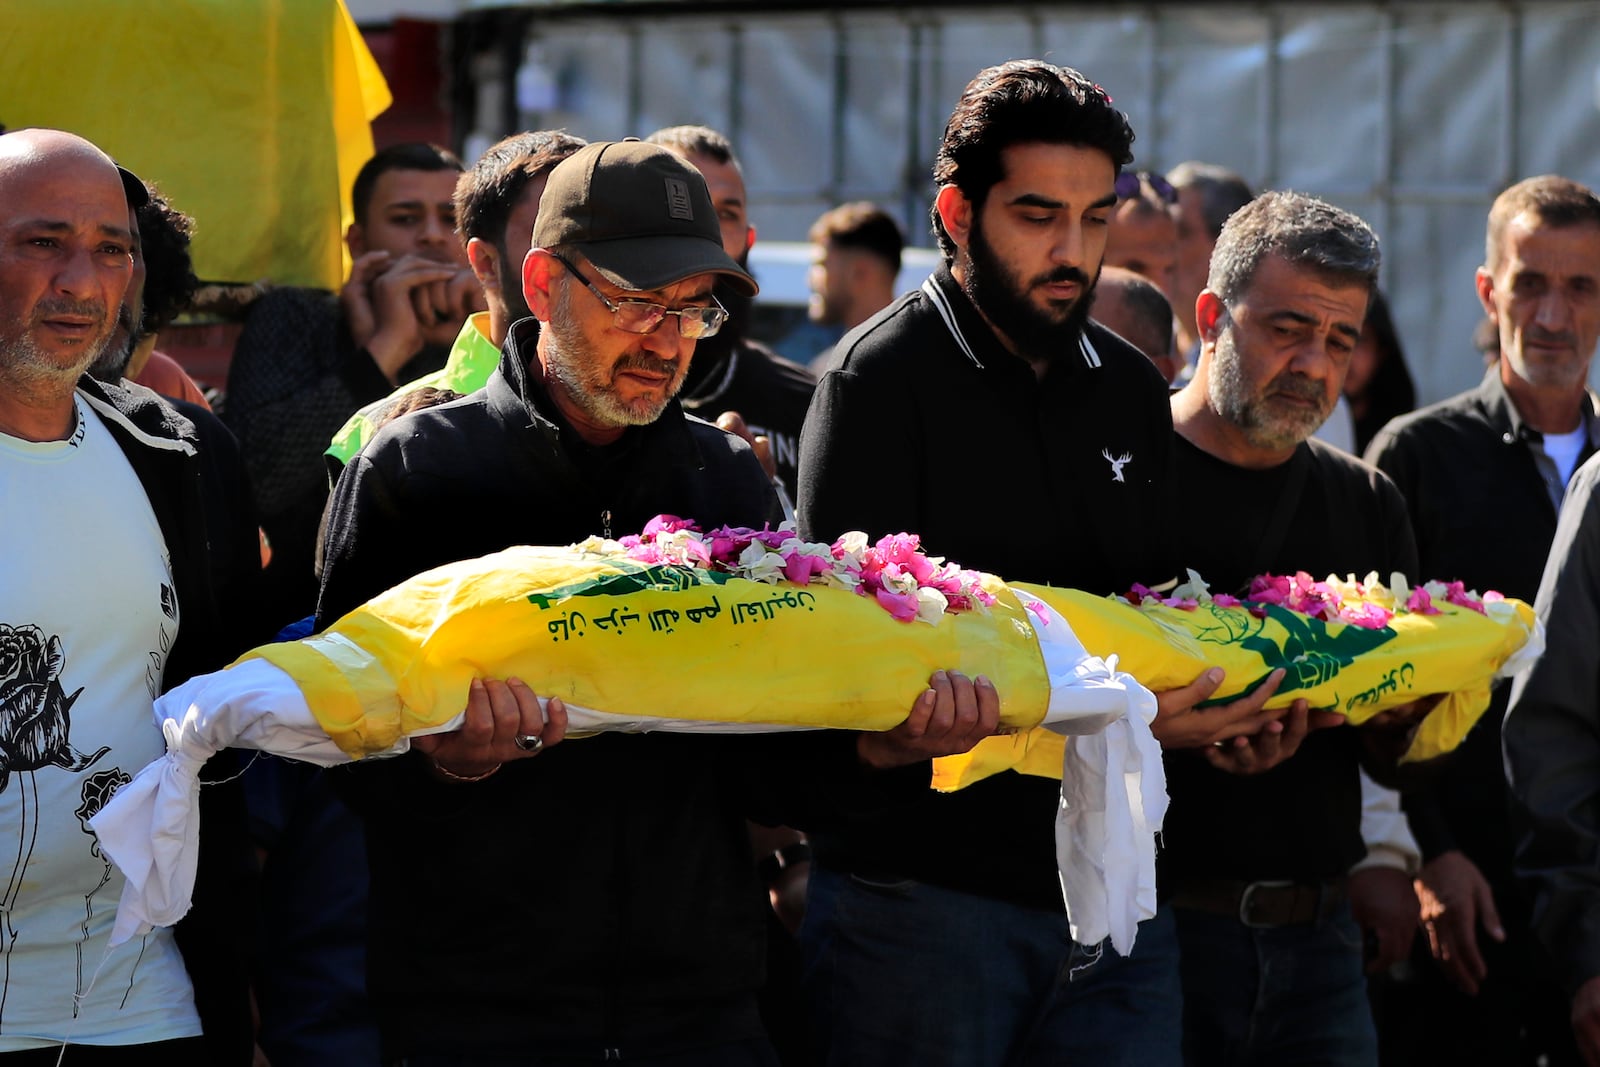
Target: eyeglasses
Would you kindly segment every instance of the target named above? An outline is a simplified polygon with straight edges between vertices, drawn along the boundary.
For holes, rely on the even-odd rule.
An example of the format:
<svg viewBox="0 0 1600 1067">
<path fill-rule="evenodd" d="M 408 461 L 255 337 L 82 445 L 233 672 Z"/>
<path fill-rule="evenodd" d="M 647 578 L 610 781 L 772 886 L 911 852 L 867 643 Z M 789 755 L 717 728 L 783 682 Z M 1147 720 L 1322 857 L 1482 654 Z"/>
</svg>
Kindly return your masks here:
<svg viewBox="0 0 1600 1067">
<path fill-rule="evenodd" d="M 1175 204 L 1178 199 L 1178 193 L 1174 186 L 1159 174 L 1146 170 L 1140 170 L 1135 172 L 1125 171 L 1119 174 L 1115 183 L 1115 191 L 1119 200 L 1137 199 L 1142 195 L 1142 185 L 1147 183 L 1155 194 L 1167 204 Z"/>
<path fill-rule="evenodd" d="M 677 316 L 679 335 L 686 339 L 696 340 L 714 336 L 726 321 L 729 313 L 712 297 L 713 306 L 672 309 L 656 303 L 634 299 L 611 300 L 569 261 L 564 256 L 551 252 L 552 257 L 558 260 L 572 276 L 584 284 L 613 314 L 615 326 L 622 331 L 643 335 L 653 334 L 668 316 Z"/>
</svg>

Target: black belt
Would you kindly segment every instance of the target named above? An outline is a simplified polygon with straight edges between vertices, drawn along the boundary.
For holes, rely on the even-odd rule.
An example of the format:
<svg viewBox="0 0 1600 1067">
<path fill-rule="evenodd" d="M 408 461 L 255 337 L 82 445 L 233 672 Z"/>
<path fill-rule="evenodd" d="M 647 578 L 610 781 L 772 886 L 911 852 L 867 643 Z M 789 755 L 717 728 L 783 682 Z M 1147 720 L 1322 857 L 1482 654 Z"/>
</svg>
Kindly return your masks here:
<svg viewBox="0 0 1600 1067">
<path fill-rule="evenodd" d="M 1248 882 L 1218 879 L 1185 879 L 1179 882 L 1169 902 L 1174 907 L 1234 917 L 1247 927 L 1268 928 L 1312 924 L 1328 919 L 1346 899 L 1346 880 L 1341 878 L 1322 882 L 1260 881 Z"/>
</svg>

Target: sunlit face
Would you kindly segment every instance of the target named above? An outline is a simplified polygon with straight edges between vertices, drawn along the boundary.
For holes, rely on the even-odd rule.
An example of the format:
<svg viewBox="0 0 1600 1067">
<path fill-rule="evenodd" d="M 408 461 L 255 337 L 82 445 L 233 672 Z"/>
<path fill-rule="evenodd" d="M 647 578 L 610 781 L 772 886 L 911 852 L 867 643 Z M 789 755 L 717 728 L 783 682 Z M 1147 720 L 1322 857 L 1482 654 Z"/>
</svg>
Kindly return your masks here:
<svg viewBox="0 0 1600 1067">
<path fill-rule="evenodd" d="M 1202 359 L 1208 359 L 1207 394 L 1212 408 L 1239 432 L 1249 446 L 1270 454 L 1293 448 L 1319 428 L 1334 408 L 1365 318 L 1369 294 L 1364 285 L 1331 284 L 1327 277 L 1273 255 L 1261 261 L 1248 287 L 1231 308 L 1223 310 L 1203 346 Z"/>
<path fill-rule="evenodd" d="M 1018 353 L 1035 360 L 1052 359 L 1075 339 L 1088 315 L 1088 296 L 1097 280 L 1105 250 L 1108 218 L 1116 203 L 1114 165 L 1102 151 L 1073 145 L 1023 143 L 1002 150 L 1003 179 L 992 187 L 977 212 L 962 198 L 956 228 L 945 227 L 959 248 L 955 274 L 979 311 Z"/>
<path fill-rule="evenodd" d="M 696 343 L 679 335 L 676 318 L 669 316 L 652 334 L 640 335 L 616 329 L 612 313 L 578 279 L 565 274 L 552 284 L 553 302 L 549 319 L 543 326 L 539 352 L 559 392 L 557 403 L 574 422 L 603 430 L 653 423 L 682 387 Z M 665 289 L 644 292 L 620 291 L 583 263 L 578 268 L 611 299 L 641 299 L 673 308 L 711 305 L 714 275 L 698 275 Z"/>
<path fill-rule="evenodd" d="M 1186 322 L 1192 317 L 1196 298 L 1205 287 L 1208 277 L 1210 260 L 1216 240 L 1207 227 L 1203 212 L 1201 191 L 1197 186 L 1179 188 L 1176 206 L 1177 224 L 1177 260 L 1172 291 L 1168 294 L 1180 319 Z"/>
<path fill-rule="evenodd" d="M 852 250 L 843 248 L 830 241 L 823 244 L 812 244 L 813 255 L 807 278 L 809 292 L 808 315 L 811 320 L 825 324 L 844 323 L 851 303 L 849 289 L 851 274 L 849 267 Z"/>
<path fill-rule="evenodd" d="M 1130 270 L 1150 280 L 1171 302 L 1175 297 L 1179 251 L 1177 224 L 1172 215 L 1164 211 L 1139 211 L 1131 200 L 1120 205 L 1109 229 L 1104 264 Z"/>
<path fill-rule="evenodd" d="M 454 169 L 431 171 L 412 169 L 394 169 L 382 173 L 375 182 L 364 222 L 351 224 L 349 239 L 352 254 L 358 256 L 369 251 L 386 251 L 396 256 L 413 254 L 440 262 L 466 266 L 465 248 L 455 233 L 454 189 L 459 175 Z"/>
<path fill-rule="evenodd" d="M 109 338 L 133 274 L 133 241 L 126 195 L 116 172 L 109 162 L 78 155 L 66 155 L 15 167 L 0 179 L 0 367 L 16 379 L 39 383 L 73 383 L 99 354 Z"/>
<path fill-rule="evenodd" d="M 548 177 L 546 173 L 530 181 L 508 217 L 500 246 L 496 267 L 499 284 L 499 297 L 506 305 L 506 323 L 518 321 L 531 315 L 522 287 L 522 265 L 532 246 L 532 232 Z"/>
<path fill-rule="evenodd" d="M 748 251 L 756 236 L 748 221 L 746 188 L 740 170 L 734 163 L 722 163 L 704 155 L 695 154 L 684 157 L 704 176 L 718 220 L 724 250 L 729 257 L 742 265 L 746 263 Z"/>
<path fill-rule="evenodd" d="M 1552 227 L 1526 212 L 1509 221 L 1500 244 L 1500 264 L 1479 270 L 1477 282 L 1480 299 L 1499 332 L 1504 371 L 1537 388 L 1581 389 L 1600 334 L 1600 226 L 1586 224 Z"/>
</svg>

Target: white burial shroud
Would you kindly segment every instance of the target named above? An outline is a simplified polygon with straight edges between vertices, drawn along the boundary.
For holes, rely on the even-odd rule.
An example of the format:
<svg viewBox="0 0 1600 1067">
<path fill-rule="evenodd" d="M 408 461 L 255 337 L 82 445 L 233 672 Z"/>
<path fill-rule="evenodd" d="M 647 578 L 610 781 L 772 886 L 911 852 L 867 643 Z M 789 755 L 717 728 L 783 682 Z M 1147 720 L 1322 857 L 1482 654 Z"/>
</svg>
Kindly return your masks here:
<svg viewBox="0 0 1600 1067">
<path fill-rule="evenodd" d="M 1115 664 L 1088 654 L 1059 612 L 1018 591 L 1023 604 L 1047 623 L 1036 628 L 1052 692 L 1043 725 L 1067 737 L 1055 833 L 1058 864 L 1072 938 L 1090 946 L 1108 937 L 1123 955 L 1132 950 L 1138 922 L 1155 915 L 1155 840 L 1168 806 L 1160 750 L 1148 726 L 1156 711 L 1156 697 Z M 199 768 L 214 754 L 226 747 L 254 749 L 325 766 L 351 762 L 320 727 L 291 676 L 261 659 L 251 659 L 222 671 L 189 680 L 158 699 L 153 714 L 166 739 L 168 754 L 148 765 L 91 820 L 101 846 L 127 878 L 110 941 L 112 946 L 180 919 L 189 908 L 197 868 Z M 604 730 L 755 732 L 780 728 L 764 724 L 628 718 L 567 704 L 572 732 Z M 358 669 L 365 652 L 342 638 L 330 637 L 319 648 Z M 407 752 L 409 741 L 403 737 L 385 757 Z M 422 733 L 445 732 L 460 725 L 457 719 Z"/>
</svg>

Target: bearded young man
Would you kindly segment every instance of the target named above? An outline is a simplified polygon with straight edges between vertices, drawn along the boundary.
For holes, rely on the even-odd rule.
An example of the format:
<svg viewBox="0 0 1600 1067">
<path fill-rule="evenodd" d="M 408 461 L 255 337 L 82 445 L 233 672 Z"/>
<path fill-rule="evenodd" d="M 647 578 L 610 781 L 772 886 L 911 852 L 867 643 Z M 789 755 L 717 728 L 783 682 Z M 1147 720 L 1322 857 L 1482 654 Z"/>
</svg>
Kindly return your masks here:
<svg viewBox="0 0 1600 1067">
<path fill-rule="evenodd" d="M 946 261 L 925 283 L 858 327 L 837 351 L 838 363 L 820 382 L 802 437 L 800 519 L 808 537 L 829 539 L 846 530 L 918 533 L 930 552 L 1010 578 L 1111 593 L 1172 578 L 1177 561 L 1170 538 L 1186 524 L 1174 511 L 1173 438 L 1165 380 L 1145 356 L 1088 318 L 1120 168 L 1130 162 L 1133 132 L 1105 92 L 1076 71 L 1036 61 L 1016 61 L 984 70 L 968 85 L 947 126 L 933 172 L 939 187 L 931 218 Z M 1178 1062 L 1179 998 L 1171 917 L 1145 922 L 1132 955 L 1072 945 L 1054 854 L 1060 783 L 1007 771 L 950 795 L 934 794 L 889 814 L 860 816 L 839 832 L 813 837 L 814 865 L 802 942 L 818 1027 L 829 1063 L 968 1066 L 1071 1063 L 1150 1065 Z M 1223 678 L 1213 669 L 1186 688 L 1163 694 L 1153 730 L 1164 745 L 1205 745 L 1263 728 L 1282 714 L 1260 710 L 1276 682 L 1233 704 L 1197 712 Z"/>
<path fill-rule="evenodd" d="M 1213 253 L 1209 281 L 1195 304 L 1202 351 L 1193 380 L 1170 401 L 1178 442 L 1175 470 L 1185 495 L 1210 509 L 1187 524 L 1182 558 L 1219 592 L 1238 593 L 1259 573 L 1416 575 L 1416 553 L 1403 499 L 1383 473 L 1310 437 L 1333 410 L 1378 277 L 1378 238 L 1361 219 L 1310 197 L 1268 192 L 1229 217 Z M 1376 1064 L 1376 1037 L 1366 999 L 1361 932 L 1350 912 L 1346 873 L 1364 855 L 1358 766 L 1389 779 L 1412 719 L 1398 712 L 1357 729 L 1298 700 L 1283 721 L 1253 738 L 1165 754 L 1170 806 L 1157 868 L 1161 889 L 1177 919 L 1183 974 L 1185 1064 L 1255 1063 Z"/>
<path fill-rule="evenodd" d="M 560 700 L 548 701 L 548 723 L 530 690 L 514 680 L 475 685 L 462 730 L 429 741 L 413 754 L 350 773 L 347 793 L 367 821 L 370 868 L 369 981 L 386 1064 L 539 1066 L 618 1060 L 637 1064 L 771 1067 L 776 1061 L 757 1014 L 769 904 L 758 878 L 744 819 L 809 828 L 841 805 L 878 804 L 926 789 L 930 756 L 964 750 L 994 730 L 998 704 L 993 688 L 940 673 L 903 727 L 877 734 L 822 731 L 783 735 L 608 734 L 566 744 Z M 336 487 L 318 623 L 429 567 L 522 544 L 560 544 L 636 531 L 659 512 L 692 518 L 704 526 L 758 526 L 777 515 L 774 490 L 747 443 L 683 412 L 676 401 L 697 341 L 723 325 L 712 282 L 722 276 L 752 294 L 756 285 L 724 250 L 711 197 L 696 168 L 660 146 L 621 142 L 587 145 L 550 172 L 522 273 L 523 292 L 542 329 L 527 319 L 512 326 L 498 370 L 478 393 L 392 421 L 353 460 Z"/>
</svg>

